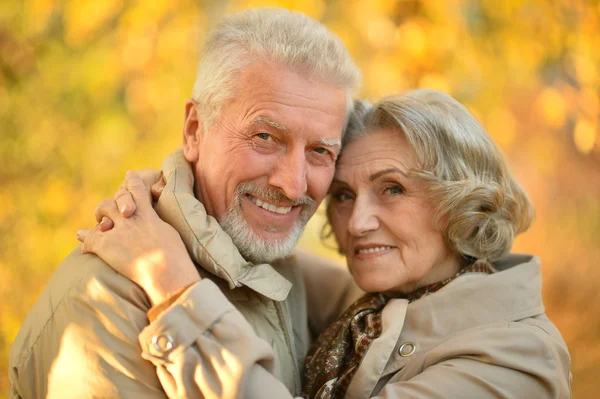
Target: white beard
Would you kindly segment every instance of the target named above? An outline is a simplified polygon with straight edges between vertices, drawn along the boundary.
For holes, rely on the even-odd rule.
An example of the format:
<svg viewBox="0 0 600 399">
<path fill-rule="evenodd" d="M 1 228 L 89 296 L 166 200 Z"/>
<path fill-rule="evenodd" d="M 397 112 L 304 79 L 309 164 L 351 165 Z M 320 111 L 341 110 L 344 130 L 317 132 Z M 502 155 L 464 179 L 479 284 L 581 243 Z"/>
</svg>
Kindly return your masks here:
<svg viewBox="0 0 600 399">
<path fill-rule="evenodd" d="M 307 222 L 311 215 L 314 201 L 307 196 L 297 201 L 290 200 L 278 190 L 274 188 L 257 186 L 253 183 L 241 183 L 236 189 L 234 200 L 220 221 L 220 225 L 230 237 L 244 258 L 255 264 L 270 263 L 290 255 L 297 243 Z M 242 215 L 241 200 L 245 194 L 254 195 L 269 202 L 285 202 L 291 205 L 299 205 L 303 206 L 299 219 L 286 238 L 277 241 L 264 239 L 252 229 Z M 277 231 L 276 227 L 271 230 L 267 226 L 266 231 Z"/>
</svg>

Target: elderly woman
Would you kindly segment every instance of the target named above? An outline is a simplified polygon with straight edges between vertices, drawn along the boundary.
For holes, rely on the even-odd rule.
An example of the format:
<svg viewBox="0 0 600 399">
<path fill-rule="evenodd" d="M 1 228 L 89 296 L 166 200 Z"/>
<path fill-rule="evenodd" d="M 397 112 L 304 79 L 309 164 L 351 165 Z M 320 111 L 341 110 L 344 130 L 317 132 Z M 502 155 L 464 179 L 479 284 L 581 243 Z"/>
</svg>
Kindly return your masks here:
<svg viewBox="0 0 600 399">
<path fill-rule="evenodd" d="M 455 398 L 569 398 L 569 354 L 561 335 L 545 314 L 541 294 L 541 266 L 538 258 L 527 255 L 508 255 L 515 236 L 528 228 L 533 218 L 533 208 L 526 194 L 515 179 L 498 147 L 472 115 L 449 95 L 429 90 L 418 90 L 384 99 L 372 106 L 360 102 L 351 120 L 330 190 L 327 215 L 341 253 L 346 256 L 348 267 L 358 286 L 367 293 L 351 305 L 335 322 L 323 331 L 307 357 L 304 384 L 305 397 L 314 398 Z M 241 391 L 270 386 L 264 397 L 291 397 L 282 385 L 273 384 L 274 377 L 256 364 L 261 358 L 247 351 L 229 354 L 236 361 L 223 362 L 220 373 Z M 259 338 L 244 329 L 230 329 L 235 339 L 259 342 Z M 92 249 L 102 257 L 102 247 Z"/>
</svg>

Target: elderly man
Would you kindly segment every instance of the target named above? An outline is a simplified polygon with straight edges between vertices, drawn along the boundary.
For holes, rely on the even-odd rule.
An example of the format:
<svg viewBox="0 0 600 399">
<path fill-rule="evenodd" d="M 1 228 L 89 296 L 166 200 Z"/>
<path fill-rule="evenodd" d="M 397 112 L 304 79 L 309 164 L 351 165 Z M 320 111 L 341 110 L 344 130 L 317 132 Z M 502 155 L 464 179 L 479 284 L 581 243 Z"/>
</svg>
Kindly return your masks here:
<svg viewBox="0 0 600 399">
<path fill-rule="evenodd" d="M 62 263 L 26 319 L 11 350 L 10 365 L 11 398 L 158 397 L 200 394 L 205 391 L 228 397 L 226 378 L 218 375 L 218 363 L 227 361 L 227 351 L 254 350 L 260 358 L 261 347 L 244 347 L 245 343 L 226 342 L 227 319 L 242 314 L 246 320 L 234 320 L 234 324 L 245 323 L 274 348 L 275 359 L 265 358 L 263 364 L 279 378 L 292 393 L 299 393 L 301 365 L 309 343 L 304 283 L 319 284 L 294 267 L 294 257 L 288 258 L 307 220 L 325 196 L 333 176 L 346 116 L 351 107 L 350 93 L 359 84 L 359 72 L 340 40 L 317 22 L 301 14 L 277 9 L 252 9 L 230 17 L 208 36 L 191 99 L 186 105 L 183 150 L 172 154 L 162 166 L 167 183 L 155 212 L 175 230 L 166 235 L 147 228 L 148 239 L 118 243 L 110 251 L 138 259 L 140 274 L 147 266 L 166 273 L 138 286 L 112 269 L 98 257 L 75 250 Z M 324 324 L 328 315 L 335 316 L 343 301 L 315 312 L 316 323 Z M 171 249 L 181 244 L 180 235 L 192 259 L 175 257 Z M 194 381 L 187 381 L 185 369 L 195 368 Z M 344 297 L 345 287 L 337 293 L 326 292 L 338 298 Z M 173 272 L 173 264 L 181 265 L 181 273 Z M 220 334 L 218 346 L 210 339 Z M 240 312 L 228 312 L 232 303 Z"/>
</svg>

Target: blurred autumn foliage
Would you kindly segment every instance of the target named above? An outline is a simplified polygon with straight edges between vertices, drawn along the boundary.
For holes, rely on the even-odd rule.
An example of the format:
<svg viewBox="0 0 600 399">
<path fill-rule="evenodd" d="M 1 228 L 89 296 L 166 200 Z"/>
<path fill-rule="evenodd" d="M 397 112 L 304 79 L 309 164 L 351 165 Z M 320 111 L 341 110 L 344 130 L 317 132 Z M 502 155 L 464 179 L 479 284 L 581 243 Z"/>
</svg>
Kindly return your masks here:
<svg viewBox="0 0 600 399">
<path fill-rule="evenodd" d="M 517 239 L 514 250 L 537 254 L 544 263 L 544 294 L 548 313 L 561 330 L 572 354 L 573 397 L 594 399 L 600 370 L 600 87 L 600 4 L 592 0 L 369 0 L 226 1 L 160 0 L 131 1 L 119 0 L 9 0 L 0 3 L 0 262 L 0 397 L 8 390 L 7 365 L 10 346 L 22 321 L 58 264 L 76 246 L 75 230 L 93 224 L 93 210 L 100 200 L 112 194 L 129 168 L 158 167 L 164 156 L 180 145 L 184 105 L 194 81 L 198 47 L 208 29 L 223 16 L 247 7 L 274 5 L 300 10 L 322 21 L 341 37 L 365 74 L 361 96 L 371 99 L 418 86 L 446 90 L 468 106 L 505 150 L 514 169 L 535 203 L 538 217 L 532 229 Z M 309 225 L 300 245 L 332 257 L 337 255 L 320 244 L 317 235 L 324 218 L 320 214 Z"/>
</svg>

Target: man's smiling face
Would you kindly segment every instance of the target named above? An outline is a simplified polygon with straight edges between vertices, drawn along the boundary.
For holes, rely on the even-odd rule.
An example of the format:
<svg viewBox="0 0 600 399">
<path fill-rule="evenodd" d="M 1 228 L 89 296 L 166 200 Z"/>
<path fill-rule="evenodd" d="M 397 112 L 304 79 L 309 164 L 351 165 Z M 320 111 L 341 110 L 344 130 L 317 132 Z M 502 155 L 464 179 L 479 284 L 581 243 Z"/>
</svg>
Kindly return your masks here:
<svg viewBox="0 0 600 399">
<path fill-rule="evenodd" d="M 196 195 L 204 204 L 209 214 L 218 220 L 245 257 L 254 262 L 269 262 L 288 255 L 297 241 L 305 224 L 326 194 L 334 174 L 335 161 L 339 153 L 346 108 L 346 93 L 344 89 L 313 81 L 279 66 L 254 63 L 240 73 L 239 92 L 234 99 L 224 105 L 219 116 L 205 133 L 200 122 L 195 124 L 196 140 L 189 139 L 192 135 L 186 134 L 185 153 L 188 160 L 194 164 L 196 181 Z M 186 123 L 186 130 L 190 130 L 190 119 L 196 111 L 190 108 Z"/>
</svg>

